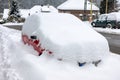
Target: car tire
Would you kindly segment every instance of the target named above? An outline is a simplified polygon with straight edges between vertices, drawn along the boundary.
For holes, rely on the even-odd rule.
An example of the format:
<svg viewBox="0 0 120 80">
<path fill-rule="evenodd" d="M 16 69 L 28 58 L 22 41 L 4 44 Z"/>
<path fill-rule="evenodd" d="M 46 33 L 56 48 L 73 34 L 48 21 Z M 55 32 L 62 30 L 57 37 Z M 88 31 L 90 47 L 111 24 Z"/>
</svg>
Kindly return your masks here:
<svg viewBox="0 0 120 80">
<path fill-rule="evenodd" d="M 93 21 L 92 26 L 95 27 L 95 23 Z"/>
<path fill-rule="evenodd" d="M 113 26 L 109 23 L 107 24 L 107 28 L 111 28 L 112 30 Z"/>
</svg>

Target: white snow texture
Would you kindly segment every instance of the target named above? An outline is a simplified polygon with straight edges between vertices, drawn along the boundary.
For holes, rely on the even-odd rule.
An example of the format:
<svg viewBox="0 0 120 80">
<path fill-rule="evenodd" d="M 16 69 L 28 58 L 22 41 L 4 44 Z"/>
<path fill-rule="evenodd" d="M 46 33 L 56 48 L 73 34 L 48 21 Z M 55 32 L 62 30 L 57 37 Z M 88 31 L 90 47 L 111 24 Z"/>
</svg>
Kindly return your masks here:
<svg viewBox="0 0 120 80">
<path fill-rule="evenodd" d="M 32 47 L 28 46 L 23 44 L 21 40 L 21 32 L 19 31 L 14 30 L 6 28 L 2 26 L 0 26 L 0 80 L 82 80 L 120 80 L 120 75 L 119 77 L 120 71 L 120 57 L 119 55 L 111 54 L 107 57 L 96 67 L 94 65 L 90 64 L 86 65 L 82 67 L 78 67 L 78 64 L 77 66 L 63 61 L 59 61 L 53 58 L 54 57 L 47 56 L 44 54 L 40 56 L 38 56 L 32 55 L 38 52 L 34 51 Z"/>
</svg>

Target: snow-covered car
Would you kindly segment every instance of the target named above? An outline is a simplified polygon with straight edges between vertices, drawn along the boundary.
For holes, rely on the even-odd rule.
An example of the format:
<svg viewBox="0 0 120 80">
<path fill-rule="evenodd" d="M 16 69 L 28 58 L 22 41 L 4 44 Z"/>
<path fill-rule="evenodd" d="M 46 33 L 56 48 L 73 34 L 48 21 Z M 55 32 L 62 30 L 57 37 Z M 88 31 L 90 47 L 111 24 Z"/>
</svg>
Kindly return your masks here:
<svg viewBox="0 0 120 80">
<path fill-rule="evenodd" d="M 41 55 L 42 53 L 50 55 L 59 60 L 69 61 L 71 62 L 80 63 L 93 62 L 94 64 L 94 61 L 98 62 L 102 60 L 107 54 L 108 56 L 109 50 L 108 43 L 106 39 L 101 35 L 95 31 L 90 27 L 84 23 L 76 17 L 70 14 L 62 13 L 41 13 L 39 14 L 35 14 L 28 17 L 23 26 L 22 33 L 22 39 L 25 45 L 26 44 L 31 45 L 39 54 L 37 55 Z"/>
</svg>

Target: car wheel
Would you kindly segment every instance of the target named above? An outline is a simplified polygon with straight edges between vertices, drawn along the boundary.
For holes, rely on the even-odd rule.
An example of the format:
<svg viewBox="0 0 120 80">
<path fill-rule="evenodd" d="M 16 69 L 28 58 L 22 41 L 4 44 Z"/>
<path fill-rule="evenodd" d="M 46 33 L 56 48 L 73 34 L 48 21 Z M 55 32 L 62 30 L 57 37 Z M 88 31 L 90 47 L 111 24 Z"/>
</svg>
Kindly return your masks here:
<svg viewBox="0 0 120 80">
<path fill-rule="evenodd" d="M 111 28 L 112 30 L 113 26 L 111 24 L 107 24 L 107 28 Z"/>
<path fill-rule="evenodd" d="M 95 23 L 92 23 L 92 26 L 95 27 Z"/>
</svg>

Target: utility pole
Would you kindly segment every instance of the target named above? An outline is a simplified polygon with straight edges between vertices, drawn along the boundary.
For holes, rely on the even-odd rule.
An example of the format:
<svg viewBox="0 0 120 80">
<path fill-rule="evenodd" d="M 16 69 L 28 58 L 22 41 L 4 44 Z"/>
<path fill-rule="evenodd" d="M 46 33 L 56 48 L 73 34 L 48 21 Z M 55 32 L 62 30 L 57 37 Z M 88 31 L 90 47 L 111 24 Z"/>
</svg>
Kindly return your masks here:
<svg viewBox="0 0 120 80">
<path fill-rule="evenodd" d="M 114 10 L 116 10 L 116 0 L 114 0 Z"/>
<path fill-rule="evenodd" d="M 106 0 L 106 8 L 105 12 L 107 15 L 108 11 L 108 0 Z"/>
<path fill-rule="evenodd" d="M 8 16 L 10 13 L 10 8 L 11 4 L 10 6 L 10 0 L 8 0 L 8 7 L 9 11 Z"/>
<path fill-rule="evenodd" d="M 86 16 L 87 4 L 87 0 L 84 0 L 84 20 L 86 20 Z"/>
<path fill-rule="evenodd" d="M 92 20 L 92 0 L 90 0 L 91 4 L 90 16 L 89 19 L 90 23 Z"/>
<path fill-rule="evenodd" d="M 10 9 L 10 0 L 8 0 L 8 9 Z"/>
</svg>

